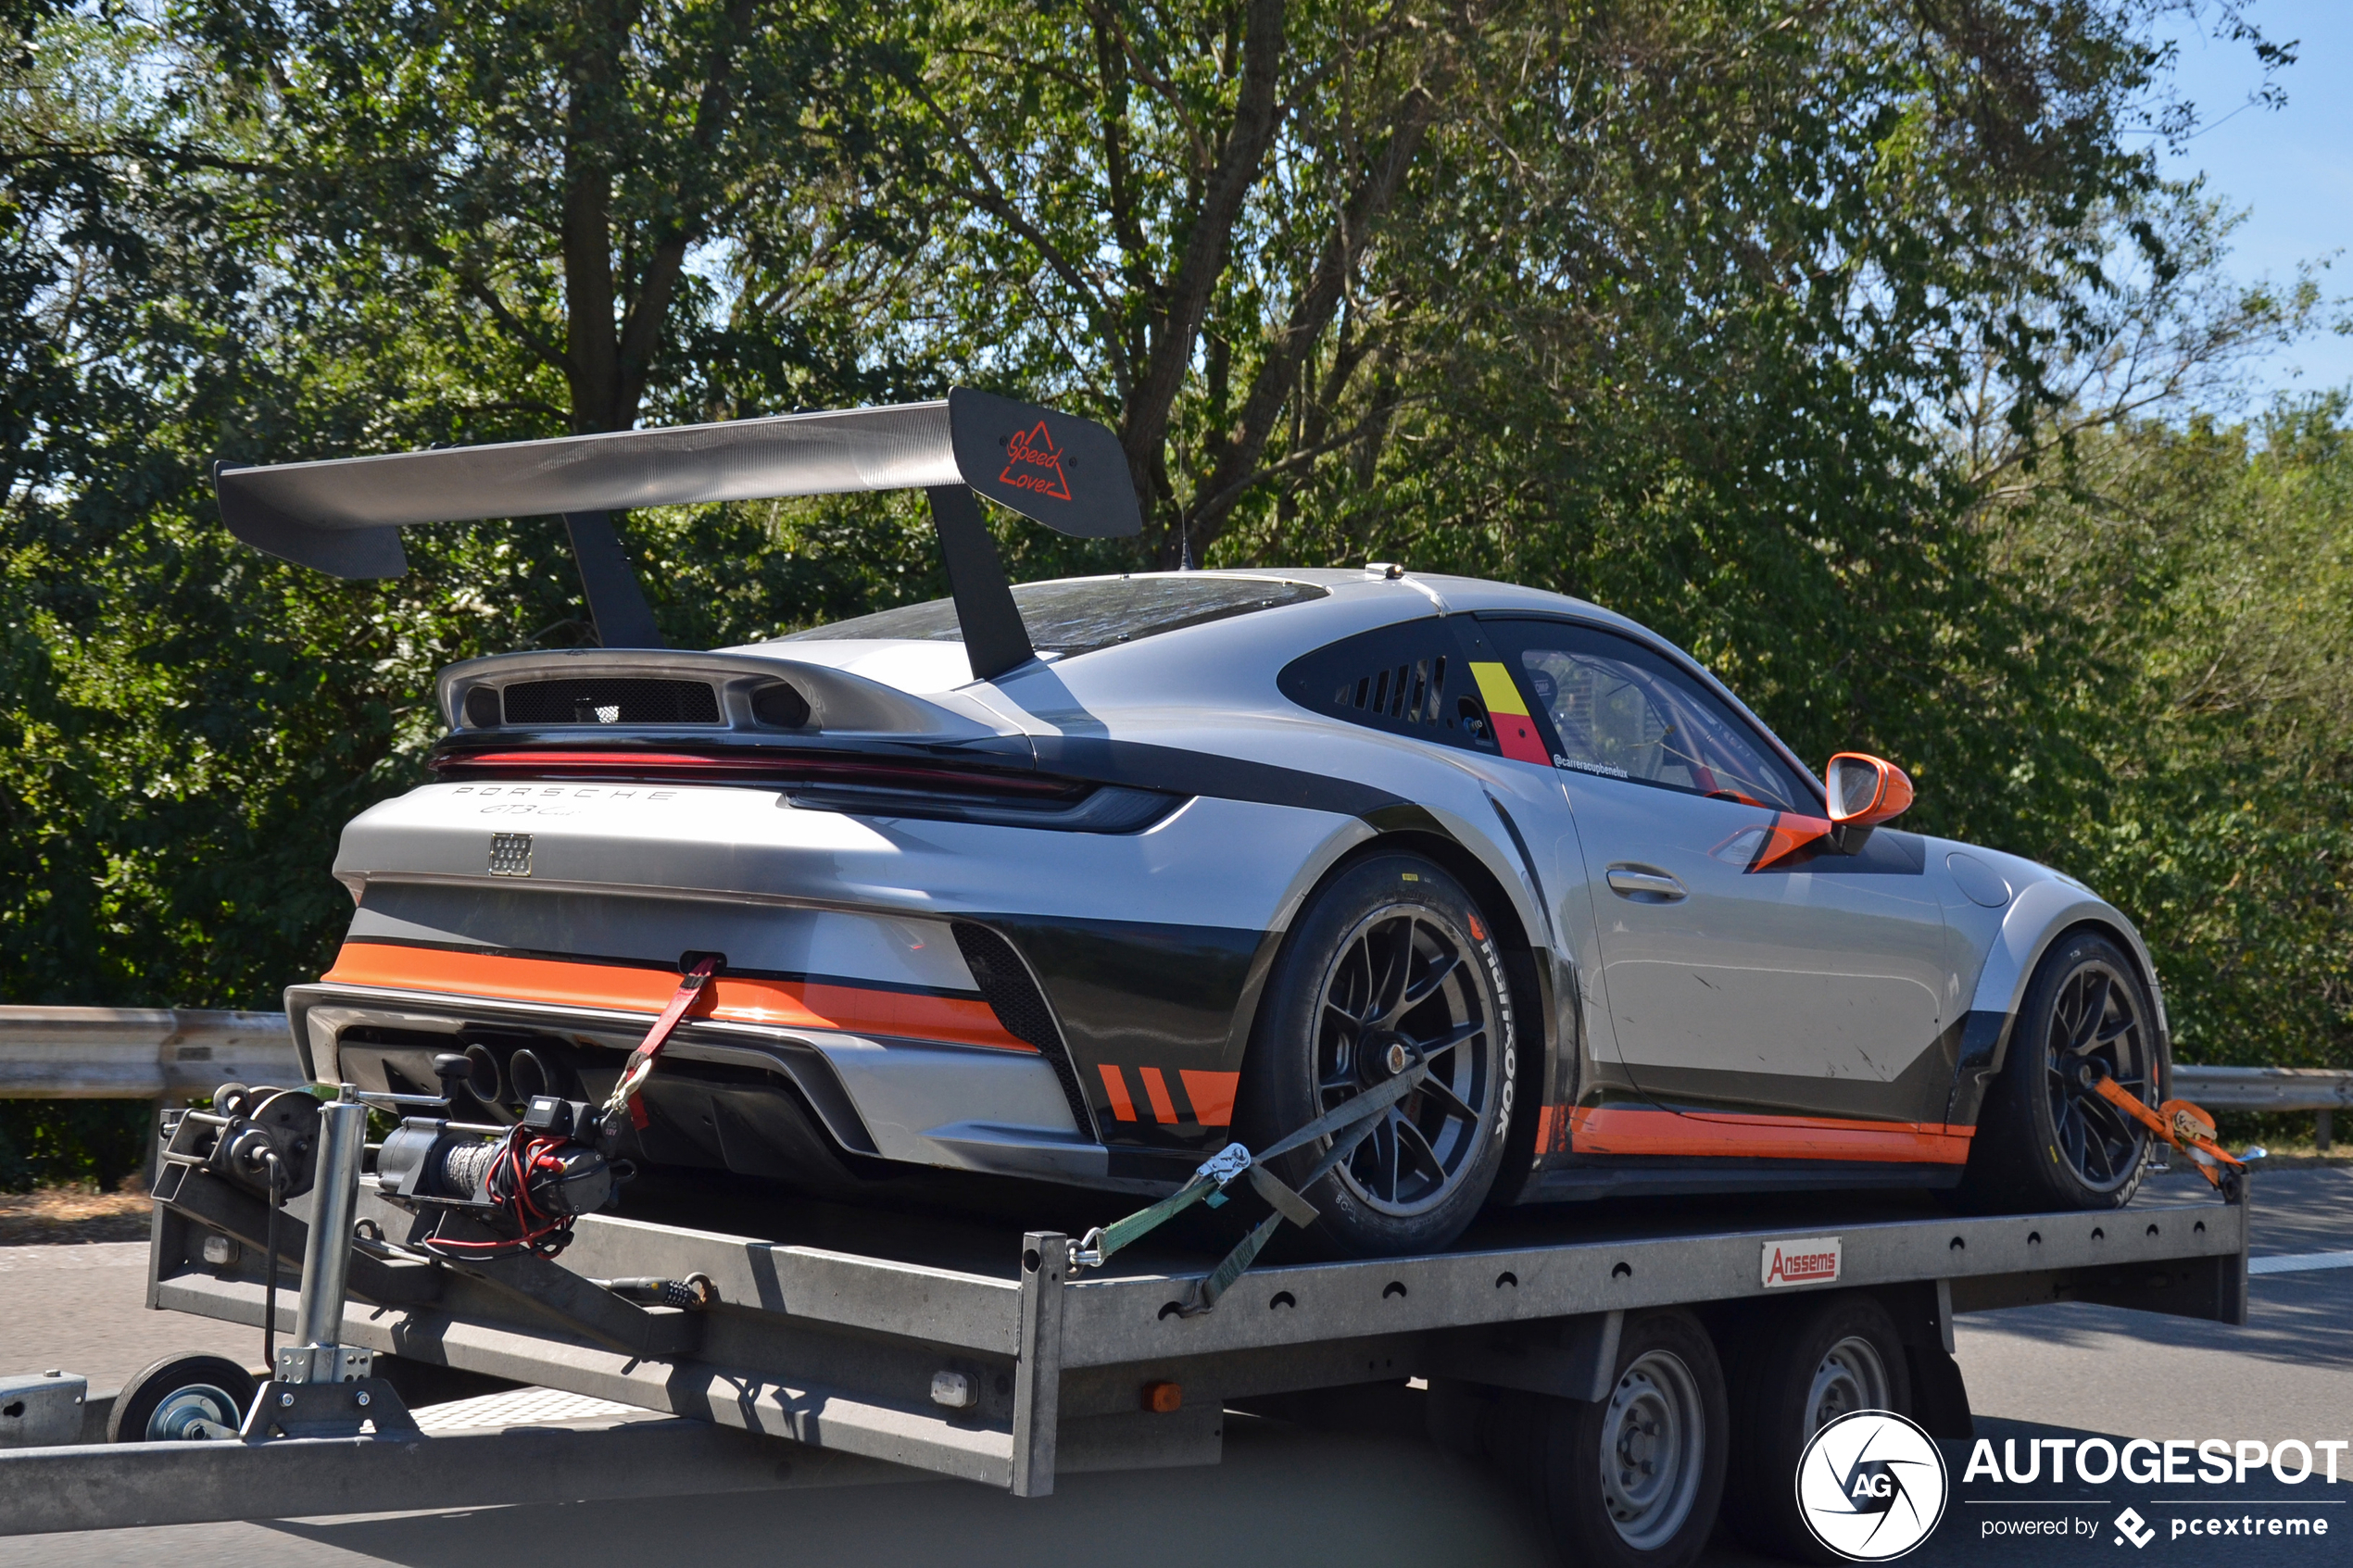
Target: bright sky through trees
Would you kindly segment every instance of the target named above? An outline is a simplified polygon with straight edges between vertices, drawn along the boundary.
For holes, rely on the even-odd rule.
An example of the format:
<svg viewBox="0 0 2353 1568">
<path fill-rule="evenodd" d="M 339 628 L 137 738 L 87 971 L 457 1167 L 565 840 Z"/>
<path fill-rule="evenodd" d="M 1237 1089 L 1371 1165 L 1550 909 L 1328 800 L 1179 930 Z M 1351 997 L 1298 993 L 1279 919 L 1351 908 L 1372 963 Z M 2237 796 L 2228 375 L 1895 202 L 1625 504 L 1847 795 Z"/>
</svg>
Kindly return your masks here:
<svg viewBox="0 0 2353 1568">
<path fill-rule="evenodd" d="M 2261 398 L 2275 391 L 2309 392 L 2353 385 L 2353 336 L 2329 330 L 2353 312 L 2353 5 L 2344 0 L 2254 0 L 2246 14 L 2274 44 L 2295 43 L 2297 63 L 2276 77 L 2287 98 L 2284 107 L 2241 107 L 2262 82 L 2262 68 L 2245 45 L 2185 31 L 2180 36 L 2175 86 L 2197 107 L 2203 129 L 2162 163 L 2168 178 L 2207 177 L 2207 190 L 2248 217 L 2233 236 L 2228 270 L 2245 282 L 2265 275 L 2284 282 L 2300 263 L 2334 263 L 2321 275 L 2323 292 L 2333 302 L 2317 332 L 2248 367 L 2251 388 Z"/>
</svg>

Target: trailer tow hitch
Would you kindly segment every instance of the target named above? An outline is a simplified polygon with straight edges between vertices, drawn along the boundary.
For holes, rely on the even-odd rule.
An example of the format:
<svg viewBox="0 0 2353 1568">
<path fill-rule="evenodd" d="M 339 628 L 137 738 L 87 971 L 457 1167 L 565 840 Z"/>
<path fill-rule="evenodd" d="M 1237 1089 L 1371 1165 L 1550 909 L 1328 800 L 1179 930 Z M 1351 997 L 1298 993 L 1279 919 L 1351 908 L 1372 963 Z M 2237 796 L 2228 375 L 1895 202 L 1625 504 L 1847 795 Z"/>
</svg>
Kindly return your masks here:
<svg viewBox="0 0 2353 1568">
<path fill-rule="evenodd" d="M 2244 1191 L 2247 1167 L 2246 1160 L 2229 1153 L 2216 1139 L 2216 1126 L 2211 1115 L 2191 1102 L 2178 1098 L 2165 1100 L 2154 1110 L 2104 1073 L 2090 1086 L 2106 1100 L 2144 1125 L 2151 1133 L 2187 1156 L 2200 1174 L 2232 1201 L 2238 1201 Z M 2259 1151 L 2249 1151 L 2252 1158 L 2261 1158 Z"/>
</svg>

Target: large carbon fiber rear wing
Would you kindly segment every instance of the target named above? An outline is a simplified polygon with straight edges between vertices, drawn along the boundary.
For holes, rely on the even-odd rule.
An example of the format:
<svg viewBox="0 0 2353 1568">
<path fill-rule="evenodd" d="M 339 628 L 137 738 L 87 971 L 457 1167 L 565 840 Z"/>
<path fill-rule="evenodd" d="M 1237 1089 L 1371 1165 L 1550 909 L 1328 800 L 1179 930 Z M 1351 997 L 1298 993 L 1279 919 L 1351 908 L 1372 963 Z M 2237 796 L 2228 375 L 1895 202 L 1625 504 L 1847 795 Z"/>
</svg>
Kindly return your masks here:
<svg viewBox="0 0 2353 1568">
<path fill-rule="evenodd" d="M 1112 433 L 1095 421 L 961 387 L 937 402 L 262 467 L 216 468 L 215 483 L 225 523 L 236 537 L 271 554 L 345 578 L 396 577 L 407 570 L 398 530 L 411 524 L 557 514 L 564 516 L 600 643 L 608 646 L 661 646 L 642 593 L 612 531 L 609 513 L 626 508 L 900 489 L 926 490 L 975 677 L 988 680 L 1029 659 L 1034 654 L 973 495 L 975 491 L 1069 536 L 1094 538 L 1136 535 L 1141 519 L 1123 453 Z"/>
</svg>

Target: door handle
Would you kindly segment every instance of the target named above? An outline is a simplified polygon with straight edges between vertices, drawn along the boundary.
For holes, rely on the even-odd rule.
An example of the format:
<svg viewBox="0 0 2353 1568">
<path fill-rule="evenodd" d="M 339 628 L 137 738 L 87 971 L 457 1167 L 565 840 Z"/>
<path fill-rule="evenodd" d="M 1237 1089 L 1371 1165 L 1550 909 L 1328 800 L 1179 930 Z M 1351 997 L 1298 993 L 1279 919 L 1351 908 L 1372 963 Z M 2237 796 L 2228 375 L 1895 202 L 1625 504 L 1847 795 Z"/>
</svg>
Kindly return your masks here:
<svg viewBox="0 0 2353 1568">
<path fill-rule="evenodd" d="M 1626 866 L 1609 868 L 1605 879 L 1613 891 L 1627 897 L 1675 901 L 1687 897 L 1687 890 L 1677 879 L 1665 873 Z"/>
</svg>

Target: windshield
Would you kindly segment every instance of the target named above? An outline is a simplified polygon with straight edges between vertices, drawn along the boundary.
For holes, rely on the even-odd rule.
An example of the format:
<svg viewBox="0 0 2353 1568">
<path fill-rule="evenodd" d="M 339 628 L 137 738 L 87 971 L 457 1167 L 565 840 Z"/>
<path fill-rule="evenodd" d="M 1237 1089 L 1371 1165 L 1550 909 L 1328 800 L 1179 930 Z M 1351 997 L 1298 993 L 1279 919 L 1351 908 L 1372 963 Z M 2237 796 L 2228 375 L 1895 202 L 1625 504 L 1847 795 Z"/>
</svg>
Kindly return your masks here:
<svg viewBox="0 0 2353 1568">
<path fill-rule="evenodd" d="M 1326 596 L 1325 588 L 1268 579 L 1158 575 L 1069 580 L 1021 584 L 1011 591 L 1035 648 L 1066 658 L 1210 621 Z M 793 633 L 775 641 L 893 639 L 962 642 L 962 633 L 952 600 L 937 598 Z"/>
</svg>

